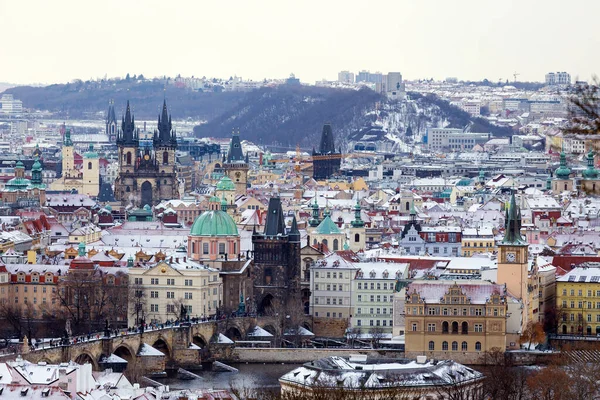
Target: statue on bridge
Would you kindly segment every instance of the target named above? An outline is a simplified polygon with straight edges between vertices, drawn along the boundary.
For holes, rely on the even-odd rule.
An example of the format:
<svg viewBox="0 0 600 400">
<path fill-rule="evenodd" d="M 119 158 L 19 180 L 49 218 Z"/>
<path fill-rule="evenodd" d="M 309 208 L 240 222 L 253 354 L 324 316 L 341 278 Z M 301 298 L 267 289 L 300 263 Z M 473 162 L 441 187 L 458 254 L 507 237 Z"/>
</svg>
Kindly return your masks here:
<svg viewBox="0 0 600 400">
<path fill-rule="evenodd" d="M 188 317 L 187 313 L 187 309 L 182 303 L 180 310 L 180 322 L 182 322 L 187 321 Z"/>
<path fill-rule="evenodd" d="M 107 339 L 108 338 L 110 337 L 109 322 L 107 318 L 105 321 L 104 335 Z"/>
<path fill-rule="evenodd" d="M 246 306 L 244 302 L 244 297 L 243 293 L 240 293 L 240 301 L 237 312 L 238 316 L 242 316 L 245 314 L 246 310 Z"/>
</svg>

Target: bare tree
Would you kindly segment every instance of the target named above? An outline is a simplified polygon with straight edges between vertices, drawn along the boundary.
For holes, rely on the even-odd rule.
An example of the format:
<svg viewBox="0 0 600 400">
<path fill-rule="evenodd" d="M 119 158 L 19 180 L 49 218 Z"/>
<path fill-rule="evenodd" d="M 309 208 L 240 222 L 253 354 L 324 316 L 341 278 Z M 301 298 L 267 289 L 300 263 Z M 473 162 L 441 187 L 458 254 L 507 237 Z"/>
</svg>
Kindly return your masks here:
<svg viewBox="0 0 600 400">
<path fill-rule="evenodd" d="M 362 333 L 362 331 L 360 327 L 353 327 L 349 329 L 348 329 L 346 333 L 346 336 L 348 344 L 354 349 L 355 341 L 361 337 Z"/>
<path fill-rule="evenodd" d="M 130 315 L 135 317 L 135 324 L 137 325 L 146 320 L 148 312 L 147 305 L 147 297 L 146 292 L 141 284 L 134 284 L 129 286 L 129 299 L 131 299 L 130 308 Z"/>
<path fill-rule="evenodd" d="M 380 341 L 383 339 L 384 335 L 384 331 L 382 327 L 378 326 L 372 328 L 369 332 L 371 336 L 371 339 L 373 347 L 377 349 L 380 345 Z"/>
<path fill-rule="evenodd" d="M 564 133 L 568 134 L 585 135 L 595 135 L 600 133 L 600 83 L 597 77 L 594 76 L 592 84 L 581 84 L 574 86 L 573 92 L 569 100 L 569 122 L 566 127 L 562 129 Z"/>
</svg>

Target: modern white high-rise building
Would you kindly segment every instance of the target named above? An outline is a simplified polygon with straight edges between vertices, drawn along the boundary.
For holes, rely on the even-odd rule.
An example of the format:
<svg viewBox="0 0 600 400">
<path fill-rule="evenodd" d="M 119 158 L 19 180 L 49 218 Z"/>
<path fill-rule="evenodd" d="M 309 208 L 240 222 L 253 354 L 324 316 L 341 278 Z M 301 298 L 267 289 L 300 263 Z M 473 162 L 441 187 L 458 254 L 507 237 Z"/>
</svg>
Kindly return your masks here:
<svg viewBox="0 0 600 400">
<path fill-rule="evenodd" d="M 13 94 L 3 94 L 0 100 L 0 113 L 5 114 L 20 114 L 23 112 L 22 101 L 14 99 Z"/>
<path fill-rule="evenodd" d="M 571 77 L 569 73 L 565 72 L 550 72 L 545 75 L 545 83 L 548 85 L 569 85 L 571 82 Z"/>
<path fill-rule="evenodd" d="M 338 74 L 338 81 L 344 83 L 354 83 L 355 76 L 354 73 L 347 71 L 340 71 Z"/>
</svg>

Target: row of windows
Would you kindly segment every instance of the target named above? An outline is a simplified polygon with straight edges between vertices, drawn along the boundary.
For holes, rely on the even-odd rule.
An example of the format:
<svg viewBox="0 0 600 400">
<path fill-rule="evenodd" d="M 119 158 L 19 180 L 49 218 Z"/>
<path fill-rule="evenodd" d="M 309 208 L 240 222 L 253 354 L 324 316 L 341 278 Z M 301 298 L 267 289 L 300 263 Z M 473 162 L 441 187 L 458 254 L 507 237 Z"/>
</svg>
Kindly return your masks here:
<svg viewBox="0 0 600 400">
<path fill-rule="evenodd" d="M 499 308 L 497 307 L 489 308 L 486 313 L 486 308 L 477 308 L 473 307 L 467 308 L 462 308 L 462 310 L 455 308 L 451 309 L 447 308 L 441 308 L 441 315 L 440 312 L 440 307 L 427 307 L 426 310 L 427 315 L 438 315 L 451 316 L 449 315 L 458 316 L 469 316 L 467 315 L 476 316 L 481 316 L 485 315 L 492 316 L 504 316 L 504 308 Z M 423 315 L 423 307 L 414 307 L 406 306 L 406 315 Z"/>
<path fill-rule="evenodd" d="M 581 314 L 577 314 L 577 316 L 573 313 L 568 314 L 570 315 L 564 314 L 562 316 L 562 321 L 565 322 L 569 319 L 572 322 L 576 320 L 577 318 L 577 321 L 582 322 L 583 320 L 583 315 Z M 592 322 L 592 314 L 587 314 L 586 321 L 588 322 Z M 599 314 L 597 315 L 596 316 L 596 322 L 600 322 L 600 314 Z"/>
<path fill-rule="evenodd" d="M 336 305 L 343 305 L 343 298 L 333 298 L 329 297 L 325 298 L 321 297 L 315 297 L 315 304 L 319 304 Z"/>
<path fill-rule="evenodd" d="M 459 334 L 459 323 L 455 321 L 450 324 L 446 321 L 442 322 L 442 333 L 446 333 Z M 463 334 L 468 334 L 469 330 L 469 325 L 466 321 L 462 323 L 460 332 Z M 427 332 L 436 332 L 437 328 L 437 323 L 427 323 Z M 483 323 L 474 323 L 474 332 L 480 333 L 483 332 Z M 418 324 L 413 322 L 412 327 L 413 331 L 416 331 L 418 328 Z"/>
<path fill-rule="evenodd" d="M 587 297 L 600 297 L 600 290 L 595 290 L 597 291 L 591 290 L 587 290 Z M 583 296 L 583 292 L 584 293 L 582 289 L 579 289 L 577 293 L 578 296 Z M 569 294 L 570 292 L 570 296 L 575 296 L 575 291 L 574 289 L 570 289 Z M 562 292 L 562 296 L 567 296 L 567 289 L 563 289 Z"/>
<path fill-rule="evenodd" d="M 375 302 L 381 302 L 382 300 L 381 299 L 383 298 L 383 302 L 388 302 L 388 296 L 386 295 L 380 296 L 382 295 L 363 295 L 358 295 L 357 298 L 358 302 L 366 301 Z M 393 301 L 393 297 L 391 294 L 389 297 L 389 301 L 391 302 Z"/>
<path fill-rule="evenodd" d="M 179 311 L 174 304 L 169 304 L 167 305 L 166 306 L 166 312 L 169 313 L 175 313 Z M 157 304 L 151 304 L 150 307 L 150 311 L 153 312 L 159 312 L 159 305 Z M 187 313 L 190 314 L 192 313 L 192 306 L 190 305 L 185 305 L 183 306 L 187 309 Z"/>
<path fill-rule="evenodd" d="M 14 300 L 15 304 L 18 304 L 19 300 L 19 296 L 15 296 Z M 47 304 L 47 301 L 45 297 L 43 298 L 42 299 L 42 304 Z M 33 297 L 33 304 L 37 304 L 37 297 Z M 56 303 L 56 299 L 52 297 L 51 301 L 52 305 Z M 28 303 L 28 298 L 26 297 L 23 298 L 23 303 Z"/>
<path fill-rule="evenodd" d="M 175 297 L 175 292 L 169 291 L 167 292 L 166 293 L 166 298 L 169 299 L 174 299 Z M 159 298 L 159 292 L 157 291 L 151 291 L 150 293 L 150 297 L 153 298 Z M 191 292 L 185 292 L 184 294 L 184 298 L 187 299 L 191 299 L 193 298 Z M 216 287 L 214 291 L 216 295 Z"/>
<path fill-rule="evenodd" d="M 170 278 L 166 278 L 166 285 L 174 286 L 175 284 L 175 279 Z M 184 285 L 187 286 L 194 286 L 193 281 L 193 279 L 185 279 L 184 281 Z M 137 285 L 143 285 L 143 278 L 135 278 L 133 282 Z M 151 278 L 151 284 L 154 285 L 159 285 L 160 283 L 160 279 L 158 278 Z M 217 276 L 218 275 L 214 274 L 211 281 L 217 281 Z M 207 281 L 205 278 L 203 281 L 203 285 L 207 285 Z"/>
<path fill-rule="evenodd" d="M 388 320 L 371 320 L 373 319 L 369 320 L 369 326 L 388 326 Z M 362 321 L 361 319 L 357 319 L 357 326 L 363 326 Z M 393 325 L 393 321 L 391 320 L 389 320 L 389 326 L 392 327 Z M 366 323 L 367 320 L 365 320 Z"/>
<path fill-rule="evenodd" d="M 321 288 L 320 290 L 335 291 L 343 291 L 343 285 L 330 284 L 324 285 L 322 284 L 320 287 Z M 315 284 L 315 290 L 319 290 L 319 284 Z"/>
<path fill-rule="evenodd" d="M 17 293 L 19 292 L 19 286 L 14 286 L 14 292 Z M 23 292 L 26 293 L 28 292 L 28 288 L 27 286 L 23 286 Z M 33 286 L 33 292 L 36 293 L 38 292 L 38 288 L 37 286 Z M 42 287 L 42 293 L 47 293 L 47 287 Z M 52 289 L 52 293 L 56 293 L 56 287 L 53 287 Z M 2 288 L 2 293 L 4 293 L 4 288 Z"/>
<path fill-rule="evenodd" d="M 480 242 L 478 246 L 476 242 L 466 242 L 461 246 L 466 247 L 495 247 L 493 243 L 485 243 L 485 246 L 484 245 L 484 243 Z"/>
<path fill-rule="evenodd" d="M 587 309 L 593 309 L 595 304 L 595 309 L 600 309 L 600 301 L 598 302 L 590 302 L 578 301 L 577 304 L 577 308 L 583 308 L 587 305 Z M 575 304 L 576 304 L 574 300 L 571 300 L 570 303 L 565 300 L 562 301 L 562 306 L 567 309 L 569 303 L 571 308 L 575 308 Z"/>
<path fill-rule="evenodd" d="M 443 351 L 447 351 L 449 350 L 447 341 L 443 341 L 441 346 L 441 350 Z M 435 351 L 435 343 L 434 341 L 430 341 L 428 345 L 429 352 L 430 351 Z M 458 342 L 454 341 L 451 345 L 451 351 L 458 351 Z M 467 342 L 463 341 L 461 344 L 461 351 L 468 351 L 468 346 Z M 475 346 L 475 350 L 477 351 L 481 351 L 481 343 L 476 341 Z"/>
<path fill-rule="evenodd" d="M 345 318 L 344 314 L 340 312 L 339 313 L 335 312 L 331 313 L 330 312 L 326 312 L 326 317 L 339 318 Z M 315 312 L 315 317 L 319 317 L 319 312 Z"/>
<path fill-rule="evenodd" d="M 388 313 L 388 309 L 384 307 L 385 308 L 369 308 L 369 314 L 384 314 L 384 315 Z M 361 314 L 362 312 L 362 308 L 357 308 L 357 314 Z M 389 314 L 392 314 L 393 310 L 392 308 L 389 308 Z M 366 308 L 365 311 L 367 310 Z"/>
<path fill-rule="evenodd" d="M 332 279 L 343 279 L 349 279 L 349 275 L 347 272 L 345 275 L 341 272 L 322 272 L 320 275 L 319 271 L 315 271 L 315 278 L 319 278 L 319 277 L 323 278 Z"/>
<path fill-rule="evenodd" d="M 388 283 L 384 282 L 383 285 L 380 282 L 376 283 L 373 282 L 369 283 L 365 282 L 365 283 L 358 282 L 358 290 L 382 290 L 382 286 L 384 291 L 385 290 L 394 290 L 394 283 L 389 283 L 388 287 Z"/>
</svg>

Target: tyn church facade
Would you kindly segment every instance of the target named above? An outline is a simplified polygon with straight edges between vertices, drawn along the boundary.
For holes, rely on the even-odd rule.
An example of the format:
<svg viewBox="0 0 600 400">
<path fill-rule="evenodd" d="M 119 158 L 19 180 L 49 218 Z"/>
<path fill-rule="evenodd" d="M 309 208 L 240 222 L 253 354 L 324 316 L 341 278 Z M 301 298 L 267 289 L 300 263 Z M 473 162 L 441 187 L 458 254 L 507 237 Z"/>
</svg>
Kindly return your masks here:
<svg viewBox="0 0 600 400">
<path fill-rule="evenodd" d="M 115 182 L 115 198 L 124 205 L 131 204 L 138 207 L 142 207 L 146 204 L 152 206 L 163 200 L 177 199 L 179 195 L 176 162 L 176 151 L 177 147 L 176 132 L 172 129 L 171 116 L 168 114 L 166 100 L 163 104 L 162 113 L 158 118 L 158 130 L 154 132 L 152 140 L 140 141 L 139 134 L 135 127 L 134 117 L 131 112 L 128 101 L 125 115 L 122 119 L 121 129 L 117 136 L 119 163 L 118 177 Z"/>
</svg>

